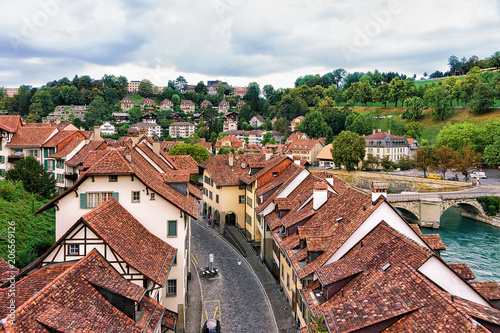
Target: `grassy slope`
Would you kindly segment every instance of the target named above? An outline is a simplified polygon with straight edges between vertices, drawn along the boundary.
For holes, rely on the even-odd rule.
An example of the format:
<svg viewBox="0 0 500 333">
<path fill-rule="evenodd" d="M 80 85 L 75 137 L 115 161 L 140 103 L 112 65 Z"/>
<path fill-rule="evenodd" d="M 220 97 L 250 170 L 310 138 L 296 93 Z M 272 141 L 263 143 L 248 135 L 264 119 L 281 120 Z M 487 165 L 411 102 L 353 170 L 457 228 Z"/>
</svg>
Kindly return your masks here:
<svg viewBox="0 0 500 333">
<path fill-rule="evenodd" d="M 418 120 L 423 126 L 423 130 L 421 139 L 425 139 L 431 143 L 436 142 L 437 135 L 444 125 L 449 122 L 456 123 L 464 120 L 472 123 L 483 124 L 490 118 L 500 118 L 500 110 L 498 109 L 483 115 L 473 115 L 468 108 L 454 108 L 451 116 L 444 121 L 439 121 L 435 122 L 431 119 L 430 114 L 431 110 L 428 109 L 424 111 L 423 116 Z M 354 110 L 360 113 L 367 113 L 374 110 L 379 109 L 382 116 L 393 114 L 396 110 L 400 115 L 404 110 L 404 108 L 397 108 L 357 107 Z"/>
<path fill-rule="evenodd" d="M 9 222 L 14 220 L 15 224 L 16 267 L 21 268 L 33 261 L 55 242 L 55 218 L 44 215 L 34 215 L 33 212 L 45 203 L 37 201 L 29 194 L 25 193 L 22 197 L 7 201 L 0 194 L 0 238 L 8 239 Z M 0 256 L 6 259 L 8 254 L 7 249 L 7 240 L 0 243 Z M 54 217 L 54 211 L 52 210 L 46 213 Z"/>
</svg>

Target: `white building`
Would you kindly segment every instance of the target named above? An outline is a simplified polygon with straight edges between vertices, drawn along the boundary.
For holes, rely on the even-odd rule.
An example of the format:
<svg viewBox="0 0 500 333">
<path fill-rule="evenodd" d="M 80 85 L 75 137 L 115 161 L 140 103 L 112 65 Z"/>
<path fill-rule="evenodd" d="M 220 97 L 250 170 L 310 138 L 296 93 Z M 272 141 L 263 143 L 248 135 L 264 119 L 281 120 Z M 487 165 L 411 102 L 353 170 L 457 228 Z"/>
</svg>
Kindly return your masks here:
<svg viewBox="0 0 500 333">
<path fill-rule="evenodd" d="M 193 124 L 188 122 L 175 122 L 169 125 L 169 135 L 173 138 L 188 138 L 191 134 L 195 132 L 196 128 L 197 127 Z"/>
<path fill-rule="evenodd" d="M 116 129 L 114 125 L 113 125 L 108 122 L 106 122 L 100 126 L 100 132 L 104 135 L 112 135 L 116 133 Z"/>
</svg>

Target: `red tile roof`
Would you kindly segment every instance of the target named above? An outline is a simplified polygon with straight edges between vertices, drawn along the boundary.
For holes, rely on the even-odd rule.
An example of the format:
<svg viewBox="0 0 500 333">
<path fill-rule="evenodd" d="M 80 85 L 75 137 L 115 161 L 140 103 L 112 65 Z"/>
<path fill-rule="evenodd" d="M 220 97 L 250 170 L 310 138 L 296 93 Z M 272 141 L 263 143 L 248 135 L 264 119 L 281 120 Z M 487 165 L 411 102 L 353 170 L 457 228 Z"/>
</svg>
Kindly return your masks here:
<svg viewBox="0 0 500 333">
<path fill-rule="evenodd" d="M 256 158 L 256 155 L 250 154 L 244 154 L 232 156 L 233 160 L 233 167 L 229 166 L 230 155 L 217 155 L 199 164 L 199 167 L 206 170 L 216 185 L 217 186 L 234 186 L 240 184 L 240 177 L 248 173 L 249 171 L 248 163 Z"/>
<path fill-rule="evenodd" d="M 11 266 L 7 261 L 0 257 L 0 284 L 4 283 L 7 279 L 17 275 L 19 271 L 15 266 Z"/>
<path fill-rule="evenodd" d="M 16 132 L 18 128 L 22 126 L 21 116 L 15 115 L 0 115 L 0 129 L 12 133 Z"/>
<path fill-rule="evenodd" d="M 226 147 L 223 143 L 228 141 L 230 142 L 230 146 L 227 146 L 228 148 L 229 147 L 238 148 L 243 146 L 243 141 L 242 141 L 237 138 L 233 136 L 226 136 L 216 142 L 215 147 L 218 148 Z"/>
<path fill-rule="evenodd" d="M 434 250 L 438 251 L 439 250 L 446 250 L 446 247 L 439 234 L 427 234 L 423 235 L 422 233 L 421 237 L 428 246 Z"/>
<path fill-rule="evenodd" d="M 198 174 L 198 163 L 189 155 L 170 155 L 170 158 L 173 162 L 177 170 L 183 170 L 193 174 Z"/>
<path fill-rule="evenodd" d="M 491 301 L 496 301 L 500 300 L 500 282 L 496 281 L 480 281 L 478 282 L 470 282 L 470 283 L 475 290 L 479 292 L 482 296 Z"/>
<path fill-rule="evenodd" d="M 165 309 L 161 305 L 145 296 L 145 290 L 139 286 L 122 278 L 118 272 L 101 256 L 97 250 L 93 251 L 76 263 L 68 268 L 36 293 L 23 304 L 19 304 L 16 310 L 14 325 L 8 320 L 3 327 L 5 331 L 18 332 L 47 332 L 51 331 L 72 332 L 108 332 L 112 331 L 133 332 L 152 332 L 162 319 Z M 142 318 L 136 314 L 136 321 L 126 315 L 101 294 L 98 288 L 102 288 L 136 303 L 140 300 L 142 311 Z M 32 279 L 28 275 L 25 279 Z"/>
<path fill-rule="evenodd" d="M 462 279 L 467 280 L 471 280 L 476 278 L 476 277 L 468 265 L 464 263 L 449 263 L 451 264 L 448 264 Z"/>
<path fill-rule="evenodd" d="M 80 220 L 89 226 L 100 237 L 123 259 L 130 265 L 159 285 L 165 285 L 167 277 L 174 260 L 176 249 L 152 234 L 124 208 L 112 198 L 90 212 L 82 216 Z"/>
<path fill-rule="evenodd" d="M 6 146 L 11 147 L 40 147 L 48 140 L 51 135 L 55 134 L 58 130 L 54 127 L 20 127 L 14 134 L 10 143 L 6 144 Z"/>
<path fill-rule="evenodd" d="M 83 138 L 73 138 L 65 145 L 59 150 L 55 153 L 49 156 L 51 158 L 57 158 L 59 159 L 64 158 L 69 154 L 75 150 L 81 143 L 85 141 L 85 139 Z"/>
<path fill-rule="evenodd" d="M 320 142 L 323 144 L 320 140 L 316 139 L 317 140 L 296 140 L 291 142 L 287 144 L 285 144 L 285 149 L 304 150 L 311 150 L 316 144 Z"/>
<path fill-rule="evenodd" d="M 91 140 L 88 144 L 83 147 L 79 152 L 68 161 L 65 163 L 70 166 L 76 166 L 74 167 L 81 165 L 87 157 L 87 155 L 91 152 L 98 150 L 103 150 L 101 151 L 106 152 L 105 148 L 106 150 L 107 145 L 104 140 Z"/>
<path fill-rule="evenodd" d="M 83 134 L 80 134 L 79 131 L 59 131 L 43 144 L 42 147 L 55 147 L 60 143 L 72 136 L 77 136 L 78 134 L 78 137 L 83 138 Z"/>
</svg>

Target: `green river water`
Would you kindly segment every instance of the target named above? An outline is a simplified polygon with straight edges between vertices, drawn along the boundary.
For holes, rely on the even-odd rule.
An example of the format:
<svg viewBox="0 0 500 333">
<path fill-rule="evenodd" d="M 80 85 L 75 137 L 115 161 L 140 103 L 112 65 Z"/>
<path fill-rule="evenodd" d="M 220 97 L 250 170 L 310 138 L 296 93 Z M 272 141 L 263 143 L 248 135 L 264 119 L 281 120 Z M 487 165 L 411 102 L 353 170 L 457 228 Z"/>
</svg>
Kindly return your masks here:
<svg viewBox="0 0 500 333">
<path fill-rule="evenodd" d="M 424 234 L 438 233 L 448 249 L 441 252 L 441 256 L 447 263 L 467 263 L 476 276 L 476 279 L 471 281 L 500 281 L 500 228 L 496 227 L 467 218 L 461 216 L 459 208 L 451 208 L 443 213 L 440 222 L 440 229 L 436 230 L 424 228 L 420 228 Z"/>
</svg>

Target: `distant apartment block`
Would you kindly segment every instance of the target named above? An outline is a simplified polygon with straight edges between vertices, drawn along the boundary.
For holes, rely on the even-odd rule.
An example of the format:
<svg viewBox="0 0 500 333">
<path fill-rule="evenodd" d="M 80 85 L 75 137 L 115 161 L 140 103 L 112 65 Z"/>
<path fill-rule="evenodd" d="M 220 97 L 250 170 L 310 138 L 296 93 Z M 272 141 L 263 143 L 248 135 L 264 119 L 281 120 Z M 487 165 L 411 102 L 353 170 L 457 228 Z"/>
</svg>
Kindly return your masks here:
<svg viewBox="0 0 500 333">
<path fill-rule="evenodd" d="M 83 118 L 87 109 L 87 105 L 58 105 L 53 112 L 47 115 L 46 119 L 50 121 L 54 121 L 58 120 L 63 121 L 67 121 L 72 113 L 75 118 Z"/>
<path fill-rule="evenodd" d="M 12 97 L 16 95 L 17 94 L 19 89 L 17 88 L 4 88 L 4 90 L 6 93 L 8 97 Z"/>
<path fill-rule="evenodd" d="M 100 132 L 105 135 L 112 135 L 116 133 L 116 129 L 114 125 L 113 125 L 108 122 L 106 122 L 100 126 Z"/>
<path fill-rule="evenodd" d="M 180 109 L 186 113 L 193 113 L 195 110 L 195 105 L 193 101 L 189 100 L 182 100 L 180 104 Z"/>
<path fill-rule="evenodd" d="M 235 87 L 234 94 L 236 96 L 240 96 L 238 97 L 243 98 L 246 93 L 247 93 L 248 89 L 245 87 L 237 87 L 236 89 Z"/>
<path fill-rule="evenodd" d="M 129 81 L 128 86 L 128 92 L 131 93 L 137 93 L 139 89 L 139 87 L 140 81 Z"/>
<path fill-rule="evenodd" d="M 175 122 L 169 125 L 169 133 L 172 138 L 187 138 L 194 132 L 195 132 L 196 127 L 194 124 L 187 122 Z"/>
<path fill-rule="evenodd" d="M 165 99 L 161 101 L 159 106 L 160 110 L 171 110 L 173 106 L 173 101 L 172 103 L 169 99 Z"/>
<path fill-rule="evenodd" d="M 237 129 L 237 122 L 231 119 L 228 119 L 228 120 L 224 122 L 223 127 L 223 132 L 232 131 L 238 130 Z"/>
<path fill-rule="evenodd" d="M 134 103 L 131 98 L 125 97 L 127 98 L 123 98 L 120 103 L 121 108 L 123 111 L 127 111 L 133 108 L 134 107 Z"/>
</svg>

